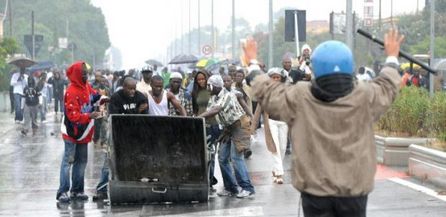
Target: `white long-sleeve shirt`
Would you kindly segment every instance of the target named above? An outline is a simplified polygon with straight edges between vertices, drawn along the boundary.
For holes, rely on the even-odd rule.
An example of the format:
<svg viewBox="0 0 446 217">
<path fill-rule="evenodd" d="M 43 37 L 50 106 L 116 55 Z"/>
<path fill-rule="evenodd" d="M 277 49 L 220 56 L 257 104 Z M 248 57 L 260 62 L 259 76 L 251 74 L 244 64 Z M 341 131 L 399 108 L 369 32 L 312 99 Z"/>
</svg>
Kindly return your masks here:
<svg viewBox="0 0 446 217">
<path fill-rule="evenodd" d="M 15 72 L 11 78 L 11 80 L 10 85 L 14 87 L 13 92 L 15 94 L 22 94 L 23 96 L 23 91 L 27 84 L 28 75 L 24 74 L 23 73 L 23 77 L 19 82 L 19 80 L 21 73 L 19 72 Z"/>
</svg>

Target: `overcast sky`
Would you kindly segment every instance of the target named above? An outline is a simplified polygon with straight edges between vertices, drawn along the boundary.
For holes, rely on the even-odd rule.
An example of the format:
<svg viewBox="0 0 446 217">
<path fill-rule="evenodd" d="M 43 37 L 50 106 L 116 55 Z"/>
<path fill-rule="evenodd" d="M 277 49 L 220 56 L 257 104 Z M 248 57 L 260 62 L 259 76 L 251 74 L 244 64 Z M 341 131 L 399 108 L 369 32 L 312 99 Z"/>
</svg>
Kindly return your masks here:
<svg viewBox="0 0 446 217">
<path fill-rule="evenodd" d="M 166 56 L 167 47 L 171 40 L 182 33 L 189 32 L 189 2 L 191 2 L 191 30 L 198 27 L 198 1 L 200 1 L 200 26 L 211 25 L 211 0 L 92 0 L 93 5 L 101 8 L 105 16 L 110 38 L 112 45 L 120 49 L 123 56 L 124 69 L 143 66 L 145 60 L 152 58 L 160 59 Z M 273 0 L 274 12 L 284 7 L 288 7 L 306 10 L 307 20 L 328 20 L 330 11 L 339 12 L 346 10 L 346 0 Z M 236 10 L 236 17 L 242 17 L 250 22 L 252 28 L 260 23 L 268 23 L 268 8 L 269 0 L 235 0 Z M 214 23 L 217 28 L 224 30 L 230 25 L 232 0 L 214 0 Z M 424 6 L 424 0 L 393 0 L 393 14 L 416 12 L 418 2 L 420 11 Z M 382 0 L 382 17 L 389 17 L 391 9 L 391 0 Z M 353 0 L 353 9 L 362 17 L 364 0 Z M 374 0 L 374 16 L 378 18 L 378 0 Z"/>
</svg>

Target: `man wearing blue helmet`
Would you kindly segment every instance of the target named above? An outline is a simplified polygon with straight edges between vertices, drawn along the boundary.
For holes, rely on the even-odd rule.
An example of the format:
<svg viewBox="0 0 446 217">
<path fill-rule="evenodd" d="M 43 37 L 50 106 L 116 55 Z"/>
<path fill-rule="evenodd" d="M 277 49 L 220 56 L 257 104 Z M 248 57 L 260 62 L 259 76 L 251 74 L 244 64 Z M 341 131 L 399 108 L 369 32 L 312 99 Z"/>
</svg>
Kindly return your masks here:
<svg viewBox="0 0 446 217">
<path fill-rule="evenodd" d="M 353 80 L 354 64 L 353 55 L 348 47 L 341 42 L 329 41 L 320 44 L 314 51 L 311 58 L 314 76 L 313 82 L 299 82 L 295 85 L 289 86 L 273 81 L 266 75 L 258 76 L 253 82 L 253 92 L 262 108 L 277 120 L 284 121 L 289 125 L 293 144 L 293 153 L 292 184 L 301 194 L 303 210 L 306 217 L 317 216 L 366 216 L 367 195 L 372 191 L 376 169 L 376 152 L 374 141 L 373 123 L 379 119 L 391 105 L 397 95 L 401 78 L 397 70 L 400 45 L 404 38 L 395 30 L 390 30 L 385 36 L 385 52 L 387 56 L 385 67 L 381 70 L 380 75 L 370 82 L 358 81 Z"/>
</svg>

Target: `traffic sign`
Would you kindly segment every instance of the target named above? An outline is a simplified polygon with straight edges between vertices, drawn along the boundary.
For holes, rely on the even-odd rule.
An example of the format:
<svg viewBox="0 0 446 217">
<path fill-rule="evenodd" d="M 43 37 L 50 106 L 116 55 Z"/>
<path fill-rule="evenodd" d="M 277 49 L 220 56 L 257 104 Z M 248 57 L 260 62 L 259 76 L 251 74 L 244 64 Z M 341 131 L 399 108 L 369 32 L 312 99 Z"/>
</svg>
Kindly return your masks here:
<svg viewBox="0 0 446 217">
<path fill-rule="evenodd" d="M 213 51 L 212 47 L 209 45 L 204 45 L 202 48 L 202 52 L 204 55 L 208 55 L 212 53 Z"/>
<path fill-rule="evenodd" d="M 44 37 L 45 36 L 37 34 L 35 35 L 34 36 L 34 50 L 36 56 L 38 53 L 43 43 Z M 32 55 L 32 35 L 26 34 L 28 35 L 24 35 L 24 43 L 30 54 Z"/>
</svg>

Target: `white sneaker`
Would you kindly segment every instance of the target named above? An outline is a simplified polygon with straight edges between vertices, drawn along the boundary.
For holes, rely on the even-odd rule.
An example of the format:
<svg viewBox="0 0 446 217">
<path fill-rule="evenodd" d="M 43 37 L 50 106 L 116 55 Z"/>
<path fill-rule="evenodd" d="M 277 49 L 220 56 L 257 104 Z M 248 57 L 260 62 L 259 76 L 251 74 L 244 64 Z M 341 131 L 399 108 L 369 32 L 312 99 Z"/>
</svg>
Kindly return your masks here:
<svg viewBox="0 0 446 217">
<path fill-rule="evenodd" d="M 254 197 L 255 193 L 245 190 L 243 190 L 237 194 L 236 197 L 239 198 L 249 198 Z"/>
<path fill-rule="evenodd" d="M 218 196 L 225 196 L 230 197 L 234 195 L 235 194 L 231 192 L 226 190 L 223 190 L 217 193 Z"/>
</svg>

